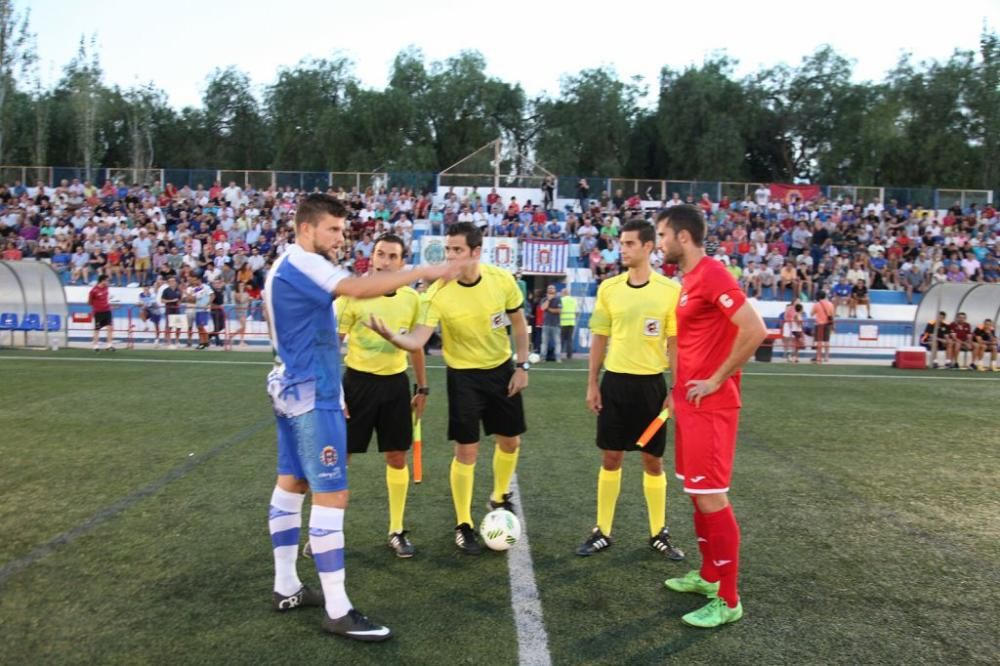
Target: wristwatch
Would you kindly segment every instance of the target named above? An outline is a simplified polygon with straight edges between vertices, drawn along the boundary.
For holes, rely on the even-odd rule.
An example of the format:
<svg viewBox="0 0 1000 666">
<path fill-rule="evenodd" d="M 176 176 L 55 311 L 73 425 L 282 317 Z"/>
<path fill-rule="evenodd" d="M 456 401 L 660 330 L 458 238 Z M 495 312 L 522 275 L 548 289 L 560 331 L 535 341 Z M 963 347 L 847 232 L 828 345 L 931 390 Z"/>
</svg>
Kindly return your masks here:
<svg viewBox="0 0 1000 666">
<path fill-rule="evenodd" d="M 415 395 L 424 395 L 426 396 L 430 394 L 430 386 L 420 386 L 417 384 L 413 384 L 413 390 Z"/>
<path fill-rule="evenodd" d="M 515 367 L 519 369 L 521 369 L 525 371 L 529 371 L 531 367 L 531 363 L 526 361 L 520 363 L 516 363 Z"/>
</svg>

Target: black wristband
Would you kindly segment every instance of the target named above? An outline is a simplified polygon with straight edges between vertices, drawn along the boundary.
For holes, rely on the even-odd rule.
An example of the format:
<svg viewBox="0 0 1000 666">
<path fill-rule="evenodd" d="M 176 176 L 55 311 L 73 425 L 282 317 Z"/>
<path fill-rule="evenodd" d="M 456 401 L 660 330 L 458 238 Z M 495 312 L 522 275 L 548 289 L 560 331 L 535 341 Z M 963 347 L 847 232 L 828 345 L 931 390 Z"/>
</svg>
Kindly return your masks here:
<svg viewBox="0 0 1000 666">
<path fill-rule="evenodd" d="M 430 390 L 429 386 L 420 386 L 417 384 L 413 384 L 413 391 L 415 395 L 424 395 L 426 396 L 430 394 Z"/>
</svg>

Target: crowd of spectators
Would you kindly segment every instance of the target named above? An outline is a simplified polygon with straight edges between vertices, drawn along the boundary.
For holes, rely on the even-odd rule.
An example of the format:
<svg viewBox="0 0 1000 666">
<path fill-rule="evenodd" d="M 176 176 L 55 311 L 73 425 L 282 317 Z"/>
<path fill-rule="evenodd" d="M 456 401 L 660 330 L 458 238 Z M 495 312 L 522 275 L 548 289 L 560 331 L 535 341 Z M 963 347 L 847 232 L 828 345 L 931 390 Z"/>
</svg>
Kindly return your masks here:
<svg viewBox="0 0 1000 666">
<path fill-rule="evenodd" d="M 782 300 L 795 299 L 814 300 L 821 289 L 834 296 L 837 306 L 868 306 L 868 289 L 904 291 L 909 302 L 935 284 L 945 282 L 1000 282 L 998 235 L 1000 231 L 1000 219 L 994 206 L 961 205 L 957 202 L 944 212 L 890 202 L 841 200 L 783 201 L 772 199 L 768 187 L 762 186 L 744 200 L 733 202 L 724 197 L 716 203 L 706 193 L 697 201 L 674 194 L 663 206 L 687 204 L 701 207 L 709 223 L 708 252 L 725 264 L 750 296 Z M 639 215 L 651 218 L 654 213 L 636 195 L 619 207 L 614 199 L 591 201 L 578 223 L 572 214 L 566 226 L 580 242 L 580 252 L 598 281 L 620 271 L 617 233 L 624 219 Z M 665 273 L 674 275 L 675 266 L 662 266 Z"/>
<path fill-rule="evenodd" d="M 391 230 L 410 244 L 415 224 L 426 219 L 431 233 L 439 233 L 455 222 L 470 221 L 489 235 L 579 242 L 579 266 L 589 267 L 598 281 L 621 271 L 618 235 L 623 222 L 637 216 L 652 218 L 658 206 L 699 205 L 709 222 L 708 252 L 730 269 L 749 295 L 760 298 L 813 300 L 824 289 L 837 305 L 866 305 L 867 288 L 905 291 L 909 299 L 939 282 L 1000 281 L 997 239 L 1000 217 L 994 207 L 956 204 L 944 212 L 890 202 L 838 200 L 778 201 L 764 185 L 740 202 L 674 194 L 667 202 L 650 201 L 651 192 L 627 196 L 620 190 L 591 197 L 586 181 L 581 181 L 575 203 L 557 208 L 550 181 L 539 203 L 470 188 L 446 191 L 436 197 L 404 188 L 331 189 L 352 211 L 343 263 L 360 274 L 366 271 L 377 235 Z M 104 273 L 112 286 L 145 285 L 175 277 L 184 285 L 193 275 L 209 285 L 222 281 L 226 303 L 232 303 L 238 286 L 257 299 L 268 267 L 293 239 L 293 218 L 297 199 L 306 192 L 289 187 L 262 189 L 215 182 L 209 188 L 105 183 L 100 187 L 76 180 L 55 186 L 14 184 L 0 187 L 0 233 L 3 259 L 34 258 L 52 262 L 71 284 L 88 284 Z M 653 260 L 668 276 L 677 271 L 654 254 Z"/>
</svg>

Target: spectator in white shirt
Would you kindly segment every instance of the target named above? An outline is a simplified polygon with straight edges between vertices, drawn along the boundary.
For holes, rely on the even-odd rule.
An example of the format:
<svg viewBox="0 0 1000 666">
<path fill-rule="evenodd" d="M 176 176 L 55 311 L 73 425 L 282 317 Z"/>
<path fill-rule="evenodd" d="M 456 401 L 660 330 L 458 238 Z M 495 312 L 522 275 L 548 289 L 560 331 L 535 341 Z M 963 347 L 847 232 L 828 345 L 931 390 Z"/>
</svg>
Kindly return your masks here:
<svg viewBox="0 0 1000 666">
<path fill-rule="evenodd" d="M 770 201 L 771 191 L 765 184 L 761 184 L 755 191 L 755 197 L 757 206 L 762 208 L 768 206 Z"/>
</svg>

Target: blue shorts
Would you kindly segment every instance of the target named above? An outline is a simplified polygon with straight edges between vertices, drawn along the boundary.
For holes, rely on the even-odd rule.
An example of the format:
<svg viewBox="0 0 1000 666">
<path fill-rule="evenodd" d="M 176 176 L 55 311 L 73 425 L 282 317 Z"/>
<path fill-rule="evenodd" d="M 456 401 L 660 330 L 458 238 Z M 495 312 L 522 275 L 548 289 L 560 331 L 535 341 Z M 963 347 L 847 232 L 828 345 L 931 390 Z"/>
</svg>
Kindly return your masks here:
<svg viewBox="0 0 1000 666">
<path fill-rule="evenodd" d="M 288 475 L 307 480 L 313 492 L 334 492 L 344 490 L 348 487 L 347 470 L 346 423 L 343 412 L 339 410 L 316 409 L 292 418 L 276 414 L 278 450 L 277 475 Z"/>
<path fill-rule="evenodd" d="M 147 315 L 148 319 L 156 325 L 160 323 L 161 319 L 161 315 L 147 310 Z"/>
<path fill-rule="evenodd" d="M 210 313 L 203 311 L 197 311 L 196 314 L 196 326 L 201 327 L 207 326 L 210 322 Z"/>
</svg>

